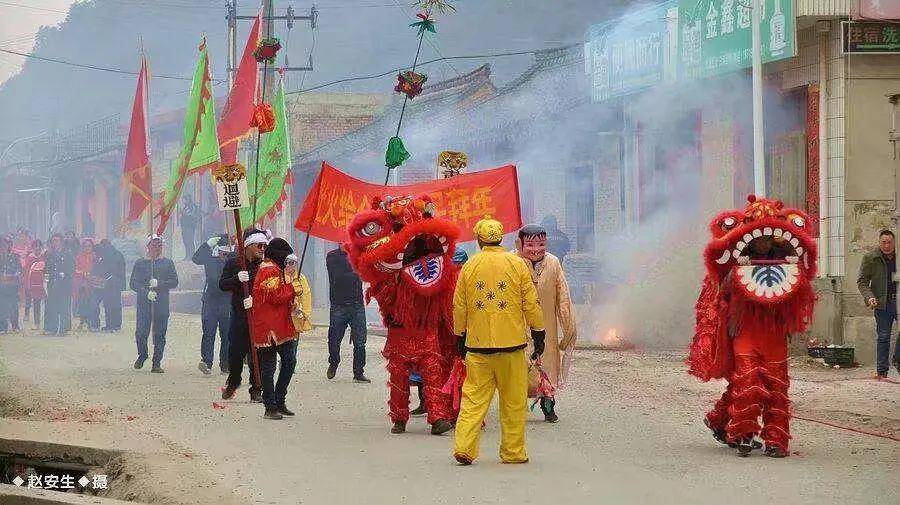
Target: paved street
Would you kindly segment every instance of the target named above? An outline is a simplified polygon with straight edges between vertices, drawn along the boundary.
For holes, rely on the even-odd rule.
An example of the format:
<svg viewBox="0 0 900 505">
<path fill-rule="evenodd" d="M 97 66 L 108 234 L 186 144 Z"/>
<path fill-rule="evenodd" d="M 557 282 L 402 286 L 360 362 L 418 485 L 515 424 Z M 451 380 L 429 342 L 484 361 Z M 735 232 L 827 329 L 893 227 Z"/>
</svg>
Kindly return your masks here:
<svg viewBox="0 0 900 505">
<path fill-rule="evenodd" d="M 896 463 L 900 457 L 900 443 L 803 421 L 794 422 L 793 457 L 778 461 L 758 455 L 740 460 L 732 450 L 715 443 L 700 423 L 702 413 L 720 391 L 721 384 L 701 384 L 686 375 L 678 356 L 578 351 L 572 381 L 559 400 L 560 424 L 547 425 L 534 413 L 528 427 L 529 465 L 499 465 L 497 454 L 498 434 L 496 410 L 491 411 L 483 439 L 481 459 L 472 467 L 457 467 L 450 457 L 451 436 L 431 437 L 423 420 L 412 420 L 405 436 L 388 434 L 386 376 L 379 350 L 384 340 L 370 336 L 368 372 L 372 385 L 352 384 L 349 347 L 344 347 L 344 361 L 334 381 L 325 380 L 326 355 L 323 329 L 301 342 L 298 368 L 287 403 L 298 415 L 280 422 L 262 420 L 262 406 L 248 403 L 245 388 L 223 409 L 214 409 L 224 377 L 215 374 L 207 378 L 198 372 L 199 319 L 173 314 L 164 376 L 131 370 L 134 352 L 131 314 L 121 334 L 47 337 L 33 333 L 0 336 L 0 394 L 16 399 L 5 403 L 17 426 L 71 440 L 109 436 L 106 443 L 134 451 L 135 458 L 143 457 L 144 471 L 132 472 L 133 482 L 112 481 L 110 496 L 159 503 L 260 503 L 269 504 L 324 503 L 411 504 L 434 503 L 642 503 L 771 503 L 788 504 L 898 503 Z M 897 436 L 900 431 L 897 400 L 900 386 L 863 380 L 868 371 L 822 371 L 800 364 L 792 390 L 799 414 Z"/>
</svg>

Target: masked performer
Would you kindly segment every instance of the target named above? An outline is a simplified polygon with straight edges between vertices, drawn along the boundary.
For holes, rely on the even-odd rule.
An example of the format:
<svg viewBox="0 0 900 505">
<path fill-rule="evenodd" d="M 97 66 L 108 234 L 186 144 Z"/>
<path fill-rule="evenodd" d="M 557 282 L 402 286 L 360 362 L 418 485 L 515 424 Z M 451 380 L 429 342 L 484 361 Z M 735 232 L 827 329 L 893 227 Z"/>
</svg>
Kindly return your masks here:
<svg viewBox="0 0 900 505">
<path fill-rule="evenodd" d="M 350 242 L 345 245 L 353 267 L 363 281 L 369 283 L 366 299 L 376 298 L 388 333 L 383 353 L 389 373 L 391 433 L 404 433 L 410 415 L 409 406 L 410 371 L 415 370 L 421 375 L 427 412 L 432 434 L 439 435 L 452 429 L 453 417 L 448 395 L 440 391 L 448 376 L 449 365 L 455 357 L 455 341 L 451 326 L 452 297 L 456 282 L 457 272 L 452 261 L 459 230 L 452 222 L 434 216 L 436 209 L 429 196 L 375 199 L 372 208 L 357 215 L 348 228 Z"/>
<path fill-rule="evenodd" d="M 739 455 L 746 456 L 760 446 L 753 438 L 758 434 L 765 443 L 765 453 L 774 458 L 788 455 L 790 407 L 788 396 L 789 381 L 787 363 L 789 334 L 806 330 L 811 320 L 815 299 L 811 283 L 816 273 L 816 242 L 808 235 L 809 219 L 802 211 L 785 207 L 781 201 L 755 198 L 752 194 L 745 210 L 729 210 L 718 215 L 709 226 L 713 238 L 704 251 L 707 272 L 696 308 L 696 329 L 688 360 L 689 372 L 704 381 L 723 377 L 729 382 L 726 391 L 704 420 L 717 440 L 737 448 Z"/>
<path fill-rule="evenodd" d="M 536 288 L 546 327 L 545 351 L 542 357 L 542 365 L 553 388 L 558 387 L 563 355 L 569 348 L 573 347 L 576 339 L 576 326 L 568 284 L 562 267 L 558 258 L 547 251 L 547 233 L 543 226 L 532 224 L 524 227 L 519 231 L 517 241 L 517 253 L 526 261 Z M 529 381 L 529 397 L 539 398 L 541 409 L 547 422 L 553 423 L 558 422 L 558 416 L 555 411 L 555 398 L 539 392 L 537 386 L 540 380 L 538 369 L 532 366 Z"/>
</svg>

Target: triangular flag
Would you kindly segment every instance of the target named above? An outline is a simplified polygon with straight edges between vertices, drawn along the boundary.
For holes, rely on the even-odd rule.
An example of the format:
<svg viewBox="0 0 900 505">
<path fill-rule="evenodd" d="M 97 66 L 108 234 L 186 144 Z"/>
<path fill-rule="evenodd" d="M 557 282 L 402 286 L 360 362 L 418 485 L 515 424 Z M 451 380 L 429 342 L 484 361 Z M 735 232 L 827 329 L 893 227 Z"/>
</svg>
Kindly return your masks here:
<svg viewBox="0 0 900 505">
<path fill-rule="evenodd" d="M 125 221 L 134 221 L 139 219 L 152 200 L 152 182 L 148 136 L 147 117 L 147 103 L 149 96 L 149 90 L 148 71 L 146 59 L 142 54 L 141 65 L 132 110 L 131 122 L 126 147 L 123 176 L 123 184 L 128 194 L 128 209 Z"/>
</svg>

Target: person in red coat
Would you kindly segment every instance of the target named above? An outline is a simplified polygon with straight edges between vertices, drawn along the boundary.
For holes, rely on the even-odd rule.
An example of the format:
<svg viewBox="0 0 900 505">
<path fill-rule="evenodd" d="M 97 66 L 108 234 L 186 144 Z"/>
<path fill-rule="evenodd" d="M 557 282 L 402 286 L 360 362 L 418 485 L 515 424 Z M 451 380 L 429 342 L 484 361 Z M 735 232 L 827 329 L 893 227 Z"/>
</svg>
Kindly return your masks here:
<svg viewBox="0 0 900 505">
<path fill-rule="evenodd" d="M 296 357 L 299 333 L 295 328 L 291 317 L 292 303 L 299 287 L 285 280 L 284 269 L 287 256 L 293 253 L 291 246 L 282 238 L 276 238 L 270 241 L 265 251 L 265 258 L 257 272 L 252 291 L 252 310 L 250 320 L 252 341 L 258 352 L 260 375 L 266 419 L 279 420 L 286 416 L 295 415 L 285 405 L 287 390 L 296 366 Z M 277 357 L 280 357 L 281 364 L 276 384 L 275 375 Z"/>
<path fill-rule="evenodd" d="M 34 330 L 40 329 L 41 319 L 41 312 L 42 302 L 46 299 L 47 295 L 44 283 L 45 265 L 45 260 L 46 252 L 43 247 L 41 240 L 34 240 L 31 244 L 29 253 L 25 257 L 23 264 L 23 270 L 25 275 L 25 279 L 23 285 L 25 304 L 25 319 L 27 320 L 33 307 L 33 314 Z"/>
</svg>

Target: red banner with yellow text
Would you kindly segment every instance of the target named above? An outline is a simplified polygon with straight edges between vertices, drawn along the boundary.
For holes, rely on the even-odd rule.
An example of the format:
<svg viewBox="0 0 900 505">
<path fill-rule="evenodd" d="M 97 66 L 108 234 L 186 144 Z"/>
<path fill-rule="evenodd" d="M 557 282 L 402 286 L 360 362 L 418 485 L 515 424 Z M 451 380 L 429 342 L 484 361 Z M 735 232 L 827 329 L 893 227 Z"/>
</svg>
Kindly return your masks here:
<svg viewBox="0 0 900 505">
<path fill-rule="evenodd" d="M 511 165 L 489 170 L 465 174 L 449 179 L 443 179 L 409 185 L 387 186 L 370 183 L 354 178 L 323 162 L 322 169 L 307 196 L 295 224 L 296 229 L 335 243 L 346 241 L 346 227 L 356 214 L 371 207 L 372 197 L 429 195 L 435 202 L 438 216 L 456 223 L 461 229 L 460 241 L 474 240 L 473 228 L 476 222 L 488 214 L 503 223 L 507 231 L 514 231 L 522 226 L 516 166 Z"/>
</svg>

